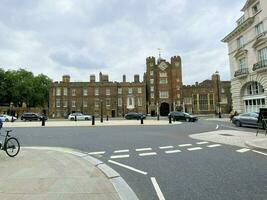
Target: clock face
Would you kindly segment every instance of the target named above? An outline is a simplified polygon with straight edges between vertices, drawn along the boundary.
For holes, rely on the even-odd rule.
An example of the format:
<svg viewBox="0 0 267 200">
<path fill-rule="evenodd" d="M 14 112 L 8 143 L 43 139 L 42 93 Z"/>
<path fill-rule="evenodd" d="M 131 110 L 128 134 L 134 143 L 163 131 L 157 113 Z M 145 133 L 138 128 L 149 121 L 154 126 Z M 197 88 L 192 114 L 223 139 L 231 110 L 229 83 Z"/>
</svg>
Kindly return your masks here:
<svg viewBox="0 0 267 200">
<path fill-rule="evenodd" d="M 163 71 L 169 66 L 164 62 L 162 62 L 161 64 L 160 62 L 159 68 Z"/>
</svg>

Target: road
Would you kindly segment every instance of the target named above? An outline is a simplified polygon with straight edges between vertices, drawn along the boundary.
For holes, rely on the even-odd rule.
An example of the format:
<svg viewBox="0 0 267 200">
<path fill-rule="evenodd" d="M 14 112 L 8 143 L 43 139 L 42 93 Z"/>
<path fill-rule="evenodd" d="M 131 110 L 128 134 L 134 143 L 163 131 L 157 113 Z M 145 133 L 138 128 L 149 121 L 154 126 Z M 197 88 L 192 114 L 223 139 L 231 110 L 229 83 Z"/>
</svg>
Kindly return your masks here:
<svg viewBox="0 0 267 200">
<path fill-rule="evenodd" d="M 267 196 L 267 156 L 246 150 L 240 147 L 205 141 L 195 140 L 189 137 L 190 134 L 199 133 L 223 129 L 237 129 L 228 123 L 200 120 L 199 122 L 193 123 L 185 122 L 181 124 L 174 125 L 152 126 L 124 126 L 102 127 L 31 128 L 16 128 L 15 133 L 19 136 L 21 143 L 25 146 L 55 146 L 75 148 L 87 152 L 103 161 L 120 173 L 121 175 L 132 188 L 140 199 L 167 199 L 174 200 L 179 199 L 191 200 L 189 199 L 208 200 L 223 200 L 228 199 L 235 200 L 259 200 L 266 200 Z M 255 129 L 245 128 L 237 128 L 243 130 L 255 132 Z"/>
</svg>

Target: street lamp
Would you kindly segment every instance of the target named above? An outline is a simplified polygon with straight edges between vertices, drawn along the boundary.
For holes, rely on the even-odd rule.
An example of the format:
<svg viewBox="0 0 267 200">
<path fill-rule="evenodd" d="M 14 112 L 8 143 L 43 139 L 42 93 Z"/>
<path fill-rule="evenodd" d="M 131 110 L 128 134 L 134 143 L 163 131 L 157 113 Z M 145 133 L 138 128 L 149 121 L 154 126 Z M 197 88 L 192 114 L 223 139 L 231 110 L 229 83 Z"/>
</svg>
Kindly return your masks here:
<svg viewBox="0 0 267 200">
<path fill-rule="evenodd" d="M 13 111 L 13 107 L 14 105 L 12 101 L 10 104 L 10 106 L 11 118 L 11 122 L 14 122 L 13 114 L 14 115 Z"/>
<path fill-rule="evenodd" d="M 100 100 L 101 104 L 101 110 L 100 113 L 101 111 L 100 122 L 103 123 L 103 100 L 102 99 Z"/>
<path fill-rule="evenodd" d="M 217 88 L 218 102 L 218 109 L 219 113 L 218 111 L 219 117 L 220 118 L 221 118 L 221 114 L 220 101 L 220 96 L 219 83 L 219 79 L 217 76 Z"/>
</svg>

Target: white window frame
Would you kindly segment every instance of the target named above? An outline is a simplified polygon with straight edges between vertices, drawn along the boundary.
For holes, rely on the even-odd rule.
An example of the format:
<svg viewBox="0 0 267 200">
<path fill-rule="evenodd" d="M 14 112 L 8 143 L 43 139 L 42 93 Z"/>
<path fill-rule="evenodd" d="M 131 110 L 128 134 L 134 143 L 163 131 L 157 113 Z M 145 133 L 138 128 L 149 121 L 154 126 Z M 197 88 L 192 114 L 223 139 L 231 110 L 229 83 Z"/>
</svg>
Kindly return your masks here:
<svg viewBox="0 0 267 200">
<path fill-rule="evenodd" d="M 151 93 L 151 98 L 154 99 L 154 93 Z"/>
<path fill-rule="evenodd" d="M 63 89 L 63 95 L 66 96 L 68 95 L 68 90 L 65 86 Z"/>
<path fill-rule="evenodd" d="M 109 96 L 110 94 L 110 88 L 106 88 L 106 95 Z"/>
<path fill-rule="evenodd" d="M 159 97 L 165 99 L 165 98 L 169 98 L 169 92 L 167 91 L 159 91 Z"/>
<path fill-rule="evenodd" d="M 151 86 L 150 89 L 151 92 L 154 92 L 154 86 Z"/>
<path fill-rule="evenodd" d="M 142 106 L 142 98 L 140 97 L 138 97 L 137 101 L 138 99 L 138 106 Z"/>
<path fill-rule="evenodd" d="M 60 99 L 56 99 L 56 107 L 59 108 L 61 107 L 61 103 Z"/>
<path fill-rule="evenodd" d="M 246 59 L 244 56 L 243 58 L 239 59 L 238 62 L 239 69 L 243 69 L 247 68 Z"/>
<path fill-rule="evenodd" d="M 140 86 L 138 89 L 138 93 L 141 94 L 142 92 L 142 88 Z"/>
<path fill-rule="evenodd" d="M 62 88 L 58 87 L 56 89 L 56 96 L 61 96 L 61 89 Z"/>
<path fill-rule="evenodd" d="M 241 36 L 237 38 L 237 48 L 242 48 L 243 47 L 245 43 L 244 40 L 244 36 Z"/>
<path fill-rule="evenodd" d="M 122 88 L 118 88 L 118 94 L 122 94 Z"/>
<path fill-rule="evenodd" d="M 162 84 L 168 84 L 168 80 L 167 77 L 161 77 L 159 83 Z"/>
<path fill-rule="evenodd" d="M 99 88 L 95 88 L 95 96 L 98 96 L 99 94 Z"/>
<path fill-rule="evenodd" d="M 128 88 L 128 94 L 132 94 L 133 93 L 133 89 L 132 88 Z"/>
<path fill-rule="evenodd" d="M 83 96 L 87 96 L 88 95 L 88 91 L 87 88 L 84 88 L 83 91 Z"/>
<path fill-rule="evenodd" d="M 256 36 L 257 36 L 261 35 L 264 31 L 264 29 L 263 22 L 258 23 L 255 27 Z"/>
<path fill-rule="evenodd" d="M 83 102 L 83 107 L 86 108 L 88 107 L 88 103 L 85 99 Z"/>
<path fill-rule="evenodd" d="M 74 99 L 72 102 L 72 106 L 73 108 L 76 107 L 76 101 Z"/>
<path fill-rule="evenodd" d="M 152 69 L 150 72 L 150 76 L 153 76 L 154 75 L 154 71 Z"/>
<path fill-rule="evenodd" d="M 65 107 L 65 109 L 68 105 L 68 101 L 66 99 L 63 103 L 63 107 Z"/>
<path fill-rule="evenodd" d="M 150 84 L 154 84 L 154 79 L 150 79 Z"/>
<path fill-rule="evenodd" d="M 159 77 L 167 77 L 167 73 L 165 72 L 160 72 L 159 75 Z"/>
<path fill-rule="evenodd" d="M 110 99 L 106 99 L 106 107 L 110 107 L 111 105 L 111 100 Z"/>
<path fill-rule="evenodd" d="M 72 96 L 76 96 L 76 89 L 72 89 Z"/>
<path fill-rule="evenodd" d="M 121 107 L 122 105 L 122 98 L 118 98 L 118 106 Z"/>
<path fill-rule="evenodd" d="M 258 51 L 258 61 L 260 61 L 267 60 L 267 47 L 263 48 L 259 50 Z"/>
</svg>

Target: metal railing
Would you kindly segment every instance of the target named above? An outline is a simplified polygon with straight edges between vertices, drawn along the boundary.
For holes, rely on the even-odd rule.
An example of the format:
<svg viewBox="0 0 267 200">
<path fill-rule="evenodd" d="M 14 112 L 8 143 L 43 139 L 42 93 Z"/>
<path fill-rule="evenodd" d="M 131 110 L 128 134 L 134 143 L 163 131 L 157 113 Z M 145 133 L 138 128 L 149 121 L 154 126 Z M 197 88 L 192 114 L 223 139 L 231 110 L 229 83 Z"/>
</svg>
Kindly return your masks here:
<svg viewBox="0 0 267 200">
<path fill-rule="evenodd" d="M 244 75 L 248 75 L 249 73 L 248 68 L 244 68 L 240 69 L 236 71 L 235 72 L 234 77 L 236 77 Z"/>
<path fill-rule="evenodd" d="M 253 71 L 255 71 L 259 69 L 266 68 L 267 70 L 267 60 L 262 60 L 253 65 Z"/>
</svg>

